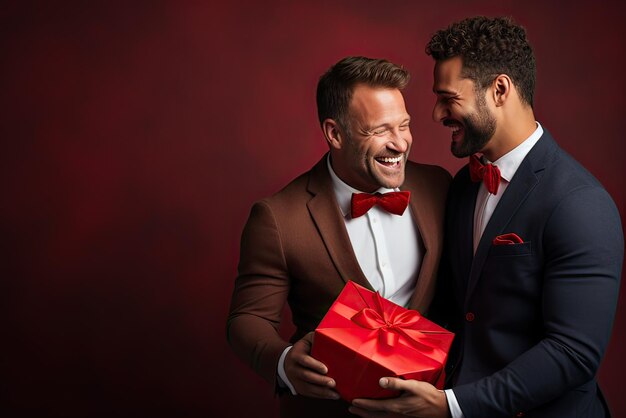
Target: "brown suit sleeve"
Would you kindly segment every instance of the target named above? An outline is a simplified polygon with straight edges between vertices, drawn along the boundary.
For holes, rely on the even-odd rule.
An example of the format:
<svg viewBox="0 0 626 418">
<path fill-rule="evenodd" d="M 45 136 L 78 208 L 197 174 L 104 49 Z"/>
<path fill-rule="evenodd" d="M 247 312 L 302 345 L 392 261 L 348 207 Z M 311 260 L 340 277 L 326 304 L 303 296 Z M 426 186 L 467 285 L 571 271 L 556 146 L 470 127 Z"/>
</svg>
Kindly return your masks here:
<svg viewBox="0 0 626 418">
<path fill-rule="evenodd" d="M 227 338 L 235 353 L 258 373 L 272 384 L 276 384 L 278 358 L 289 344 L 281 338 L 278 332 L 281 316 L 289 290 L 288 274 L 279 230 L 270 206 L 262 200 L 254 205 L 242 235 L 238 270 L 227 323 Z"/>
</svg>

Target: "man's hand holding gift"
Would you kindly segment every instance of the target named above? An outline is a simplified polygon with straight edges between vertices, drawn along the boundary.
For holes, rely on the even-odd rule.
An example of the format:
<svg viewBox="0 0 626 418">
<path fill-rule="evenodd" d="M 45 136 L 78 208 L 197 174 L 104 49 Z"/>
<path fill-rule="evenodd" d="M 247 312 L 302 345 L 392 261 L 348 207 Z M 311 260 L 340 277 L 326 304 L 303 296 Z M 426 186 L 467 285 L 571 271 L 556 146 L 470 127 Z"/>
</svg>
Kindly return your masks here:
<svg viewBox="0 0 626 418">
<path fill-rule="evenodd" d="M 366 418 L 388 418 L 404 416 L 430 418 L 449 418 L 450 416 L 445 393 L 429 383 L 415 380 L 407 380 L 391 377 L 382 377 L 379 382 L 380 386 L 385 389 L 402 392 L 401 396 L 394 398 L 377 400 L 371 399 L 354 399 L 349 411 L 354 414 Z"/>
<path fill-rule="evenodd" d="M 292 348 L 287 354 L 285 358 L 284 369 L 289 380 L 298 394 L 304 396 L 327 399 L 339 399 L 339 394 L 333 390 L 335 383 L 334 379 L 327 376 L 328 368 L 321 362 L 317 360 L 310 355 L 314 333 L 310 332 L 294 344 Z"/>
</svg>

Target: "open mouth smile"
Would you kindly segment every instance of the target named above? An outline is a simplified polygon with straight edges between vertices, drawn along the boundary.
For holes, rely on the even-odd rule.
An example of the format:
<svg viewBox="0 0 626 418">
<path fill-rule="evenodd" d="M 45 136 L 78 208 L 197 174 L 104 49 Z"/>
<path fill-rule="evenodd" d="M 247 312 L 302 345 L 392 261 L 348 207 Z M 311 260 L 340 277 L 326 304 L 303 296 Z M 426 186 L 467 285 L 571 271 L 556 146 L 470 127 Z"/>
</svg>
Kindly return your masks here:
<svg viewBox="0 0 626 418">
<path fill-rule="evenodd" d="M 455 121 L 451 120 L 444 120 L 443 125 L 451 129 L 452 133 L 452 139 L 455 141 L 461 138 L 462 134 L 464 130 L 463 126 L 459 123 Z"/>
<path fill-rule="evenodd" d="M 390 167 L 391 168 L 400 166 L 403 160 L 404 154 L 402 154 L 396 157 L 376 157 L 375 160 L 380 164 L 386 167 Z"/>
</svg>

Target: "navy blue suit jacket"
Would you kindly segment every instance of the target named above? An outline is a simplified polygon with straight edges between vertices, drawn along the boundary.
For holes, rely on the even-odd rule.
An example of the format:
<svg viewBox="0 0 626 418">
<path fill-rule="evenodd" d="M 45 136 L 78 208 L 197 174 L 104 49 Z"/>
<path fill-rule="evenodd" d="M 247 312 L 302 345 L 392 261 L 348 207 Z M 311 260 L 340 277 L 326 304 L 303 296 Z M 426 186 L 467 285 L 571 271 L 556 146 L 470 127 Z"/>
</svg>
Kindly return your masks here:
<svg viewBox="0 0 626 418">
<path fill-rule="evenodd" d="M 436 299 L 431 317 L 446 324 L 457 334 L 448 362 L 448 386 L 452 387 L 466 418 L 507 416 L 548 417 L 601 417 L 610 415 L 594 379 L 608 342 L 616 307 L 624 251 L 623 234 L 618 211 L 610 196 L 594 177 L 556 144 L 550 134 L 545 132 L 524 160 L 505 191 L 490 220 L 474 256 L 472 246 L 474 208 L 479 184 L 471 182 L 467 166 L 461 169 L 453 181 L 448 199 L 446 221 L 446 238 Z M 524 240 L 521 244 L 494 246 L 492 242 L 495 236 L 513 232 Z"/>
</svg>

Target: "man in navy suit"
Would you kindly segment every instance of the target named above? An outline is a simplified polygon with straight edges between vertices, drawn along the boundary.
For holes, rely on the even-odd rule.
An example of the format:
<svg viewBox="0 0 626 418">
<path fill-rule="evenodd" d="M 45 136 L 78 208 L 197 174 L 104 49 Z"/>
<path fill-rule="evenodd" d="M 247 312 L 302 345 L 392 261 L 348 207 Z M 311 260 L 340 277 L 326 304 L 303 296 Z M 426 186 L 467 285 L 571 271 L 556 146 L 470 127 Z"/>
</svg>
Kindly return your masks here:
<svg viewBox="0 0 626 418">
<path fill-rule="evenodd" d="M 456 23 L 434 34 L 425 51 L 435 59 L 434 90 L 437 98 L 432 117 L 452 130 L 451 152 L 459 158 L 470 157 L 470 163 L 459 171 L 452 183 L 447 203 L 444 256 L 432 318 L 456 332 L 456 339 L 447 364 L 447 390 L 439 391 L 428 383 L 382 377 L 380 386 L 404 391 L 403 397 L 387 400 L 355 400 L 351 411 L 365 417 L 389 416 L 386 412 L 423 417 L 600 417 L 611 416 L 596 381 L 596 374 L 609 340 L 617 302 L 624 249 L 620 216 L 610 196 L 594 177 L 556 144 L 549 132 L 536 121 L 533 111 L 535 60 L 524 30 L 506 18 L 475 17 Z"/>
</svg>

